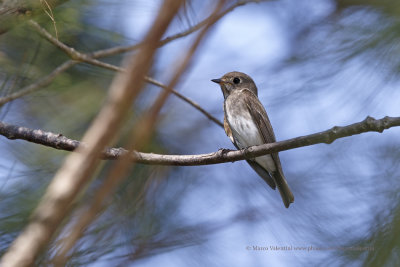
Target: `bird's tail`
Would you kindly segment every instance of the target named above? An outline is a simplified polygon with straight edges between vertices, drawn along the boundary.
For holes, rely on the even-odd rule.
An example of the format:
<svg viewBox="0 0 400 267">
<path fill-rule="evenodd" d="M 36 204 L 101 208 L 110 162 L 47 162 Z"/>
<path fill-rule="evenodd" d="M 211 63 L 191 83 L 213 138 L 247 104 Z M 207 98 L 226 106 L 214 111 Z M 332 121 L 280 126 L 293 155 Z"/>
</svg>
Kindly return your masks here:
<svg viewBox="0 0 400 267">
<path fill-rule="evenodd" d="M 286 208 L 288 208 L 290 204 L 294 202 L 294 196 L 290 189 L 282 172 L 281 171 L 277 171 L 272 174 L 274 179 L 280 193 L 282 199 Z"/>
</svg>

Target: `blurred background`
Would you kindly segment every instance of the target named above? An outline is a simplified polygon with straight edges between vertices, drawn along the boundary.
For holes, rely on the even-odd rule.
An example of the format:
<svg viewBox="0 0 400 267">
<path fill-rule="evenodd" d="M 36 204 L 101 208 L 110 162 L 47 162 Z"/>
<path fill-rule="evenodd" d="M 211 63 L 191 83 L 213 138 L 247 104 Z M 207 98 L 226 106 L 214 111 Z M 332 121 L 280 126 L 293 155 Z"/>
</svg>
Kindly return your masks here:
<svg viewBox="0 0 400 267">
<path fill-rule="evenodd" d="M 244 161 L 199 167 L 178 167 L 137 165 L 115 194 L 107 209 L 103 211 L 77 244 L 68 266 L 244 266 L 400 266 L 400 129 L 393 128 L 381 133 L 369 133 L 340 139 L 329 145 L 322 144 L 281 152 L 282 166 L 296 199 L 289 209 L 285 209 L 277 191 L 272 191 Z M 219 87 L 210 80 L 233 70 L 245 72 L 255 80 L 259 90 L 259 98 L 266 108 L 279 141 L 361 121 L 368 115 L 377 118 L 400 115 L 400 4 L 395 0 L 375 1 L 361 0 L 279 0 L 245 4 L 227 14 L 215 25 L 196 54 L 194 62 L 175 89 L 198 103 L 218 119 L 223 120 L 223 97 Z M 7 123 L 58 133 L 79 140 L 102 105 L 115 72 L 80 63 L 58 76 L 50 86 L 2 106 L 0 110 L 0 119 Z M 59 40 L 83 52 L 140 42 L 157 14 L 161 1 L 154 0 L 69 0 L 53 10 Z M 12 241 L 24 227 L 48 184 L 68 153 L 28 142 L 0 137 L 0 254 L 4 253 Z M 223 129 L 177 97 L 171 96 L 164 108 L 154 136 L 146 151 L 167 154 L 193 154 L 213 152 L 221 148 L 234 149 Z M 69 58 L 23 23 L 0 35 L 0 95 L 5 96 L 35 82 Z M 150 76 L 166 84 L 177 62 L 194 39 L 193 34 L 169 43 L 159 49 Z M 185 7 L 167 31 L 166 37 L 190 28 L 210 14 L 214 1 L 193 1 L 186 1 Z M 118 145 L 122 146 L 129 130 L 152 103 L 161 89 L 148 84 L 132 109 L 125 133 Z M 80 203 L 87 203 L 104 178 L 111 162 L 106 162 Z M 54 26 L 47 15 L 35 19 L 55 36 Z M 123 54 L 101 59 L 120 66 Z M 42 263 L 53 256 L 56 240 L 42 258 Z"/>
</svg>

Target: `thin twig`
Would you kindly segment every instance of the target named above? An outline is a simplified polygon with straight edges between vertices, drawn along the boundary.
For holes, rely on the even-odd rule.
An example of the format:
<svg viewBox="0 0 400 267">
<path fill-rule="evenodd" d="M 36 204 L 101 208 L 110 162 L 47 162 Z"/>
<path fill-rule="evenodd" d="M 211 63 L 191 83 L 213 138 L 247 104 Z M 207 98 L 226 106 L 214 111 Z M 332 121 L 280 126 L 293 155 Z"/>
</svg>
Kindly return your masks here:
<svg viewBox="0 0 400 267">
<path fill-rule="evenodd" d="M 215 164 L 237 161 L 256 157 L 268 154 L 298 148 L 323 143 L 329 144 L 338 139 L 358 134 L 369 132 L 381 132 L 386 129 L 400 126 L 400 117 L 387 117 L 377 120 L 371 117 L 367 117 L 366 119 L 360 122 L 345 126 L 340 127 L 336 126 L 324 131 L 273 143 L 250 147 L 246 149 L 234 151 L 223 149 L 212 153 L 192 155 L 168 155 L 133 151 L 130 156 L 133 161 L 144 164 L 157 165 L 192 166 Z M 39 130 L 35 130 L 24 127 L 8 124 L 0 122 L 0 134 L 9 139 L 19 139 L 66 151 L 73 151 L 80 145 L 85 145 L 78 141 L 70 139 L 60 134 L 56 134 Z M 101 158 L 107 160 L 114 160 L 130 152 L 123 148 L 109 148 L 102 152 Z"/>
<path fill-rule="evenodd" d="M 56 76 L 79 62 L 83 62 L 114 71 L 126 71 L 125 69 L 117 66 L 99 61 L 66 45 L 54 37 L 38 24 L 34 21 L 30 20 L 28 23 L 43 37 L 66 53 L 72 60 L 67 61 L 57 68 L 50 74 L 37 82 L 26 87 L 11 95 L 0 98 L 0 106 L 1 106 L 8 102 L 16 99 L 39 89 L 50 84 Z M 223 124 L 194 101 L 190 99 L 173 89 L 170 89 L 172 93 L 182 100 L 186 102 L 206 116 L 209 119 L 221 127 L 223 127 Z M 151 77 L 146 76 L 145 80 L 150 83 L 164 89 L 167 86 Z"/>
<path fill-rule="evenodd" d="M 2 97 L 0 97 L 0 107 L 9 102 L 14 100 L 31 93 L 49 85 L 58 75 L 65 71 L 69 68 L 80 62 L 72 60 L 68 60 L 53 70 L 51 73 L 35 82 L 35 83 L 29 85 L 12 94 Z"/>
<path fill-rule="evenodd" d="M 172 89 L 171 92 L 173 94 L 179 98 L 186 102 L 199 111 L 209 119 L 218 125 L 223 128 L 224 127 L 222 122 L 213 116 L 199 105 L 199 104 L 183 95 L 175 90 Z M 145 77 L 145 80 L 149 83 L 165 89 L 166 89 L 166 85 L 165 85 L 158 81 L 150 77 Z"/>
<path fill-rule="evenodd" d="M 92 58 L 88 55 L 80 52 L 71 47 L 66 45 L 55 38 L 37 23 L 31 20 L 29 23 L 39 34 L 45 38 L 54 45 L 62 50 L 74 60 L 80 61 L 114 71 L 125 71 L 125 69 L 114 65 L 102 62 L 98 60 Z M 198 110 L 208 118 L 214 122 L 218 125 L 223 128 L 223 123 L 217 119 L 200 106 L 200 105 L 173 89 L 169 89 L 172 93 L 182 100 L 186 102 L 193 107 Z M 151 77 L 146 76 L 145 80 L 150 83 L 164 89 L 167 89 L 167 86 Z M 218 19 L 219 19 L 223 16 L 217 15 Z M 210 17 L 209 17 L 207 21 L 210 21 Z"/>
<path fill-rule="evenodd" d="M 52 8 L 46 0 L 40 0 L 41 4 L 42 2 L 44 12 L 46 13 L 53 23 L 54 28 L 57 40 L 58 38 L 58 32 L 54 15 L 52 9 Z"/>
</svg>

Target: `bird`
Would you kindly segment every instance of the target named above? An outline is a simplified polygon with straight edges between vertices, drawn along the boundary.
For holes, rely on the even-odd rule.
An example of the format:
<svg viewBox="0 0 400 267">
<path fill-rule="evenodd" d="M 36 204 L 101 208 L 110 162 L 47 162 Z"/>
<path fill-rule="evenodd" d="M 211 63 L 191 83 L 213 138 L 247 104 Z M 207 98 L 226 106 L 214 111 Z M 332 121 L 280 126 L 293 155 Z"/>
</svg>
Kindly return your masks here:
<svg viewBox="0 0 400 267">
<path fill-rule="evenodd" d="M 275 142 L 276 140 L 274 132 L 266 111 L 264 107 L 258 98 L 258 90 L 254 81 L 249 75 L 236 71 L 224 74 L 220 79 L 212 79 L 211 81 L 220 85 L 224 99 L 224 129 L 227 135 L 237 149 L 243 149 L 252 146 Z M 278 153 L 272 153 L 266 155 L 247 160 L 248 163 L 265 182 L 273 189 L 278 188 L 285 207 L 288 208 L 290 204 L 294 202 L 294 197 L 285 178 Z"/>
</svg>

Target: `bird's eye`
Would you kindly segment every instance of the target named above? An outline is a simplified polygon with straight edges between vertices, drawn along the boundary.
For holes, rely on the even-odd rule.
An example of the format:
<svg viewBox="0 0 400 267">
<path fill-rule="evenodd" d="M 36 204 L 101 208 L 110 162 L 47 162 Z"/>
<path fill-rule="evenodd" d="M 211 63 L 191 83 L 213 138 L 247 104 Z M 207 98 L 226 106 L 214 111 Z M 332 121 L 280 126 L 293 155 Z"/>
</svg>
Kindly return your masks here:
<svg viewBox="0 0 400 267">
<path fill-rule="evenodd" d="M 240 78 L 236 77 L 233 79 L 233 83 L 235 84 L 239 84 L 240 82 Z"/>
</svg>

